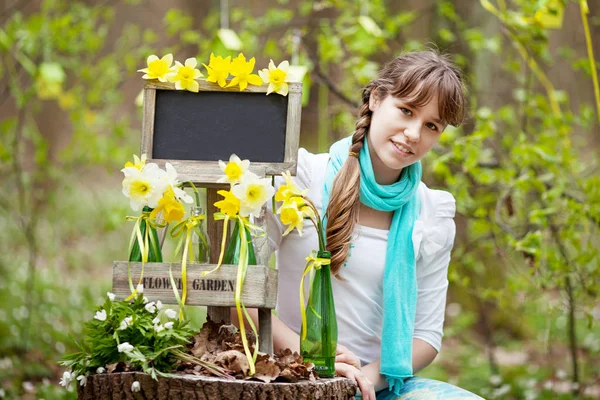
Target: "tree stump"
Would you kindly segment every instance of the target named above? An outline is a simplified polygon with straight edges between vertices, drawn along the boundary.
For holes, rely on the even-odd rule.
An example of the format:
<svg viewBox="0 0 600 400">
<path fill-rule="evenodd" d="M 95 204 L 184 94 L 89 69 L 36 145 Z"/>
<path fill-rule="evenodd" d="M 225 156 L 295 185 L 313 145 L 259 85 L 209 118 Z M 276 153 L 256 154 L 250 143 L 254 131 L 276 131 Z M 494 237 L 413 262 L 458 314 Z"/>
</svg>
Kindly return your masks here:
<svg viewBox="0 0 600 400">
<path fill-rule="evenodd" d="M 295 383 L 281 383 L 277 382 L 267 383 L 245 380 L 229 380 L 221 378 L 203 376 L 185 375 L 169 378 L 161 378 L 157 381 L 153 380 L 148 374 L 135 372 L 125 372 L 109 374 L 95 374 L 88 377 L 86 386 L 78 386 L 78 399 L 87 400 L 147 399 L 168 400 L 184 399 L 205 400 L 267 400 L 284 400 L 319 399 L 344 400 L 351 399 L 356 394 L 357 388 L 353 381 L 344 378 L 322 379 L 314 381 L 302 381 Z M 137 393 L 132 391 L 132 385 L 135 381 L 139 381 L 140 389 Z"/>
</svg>

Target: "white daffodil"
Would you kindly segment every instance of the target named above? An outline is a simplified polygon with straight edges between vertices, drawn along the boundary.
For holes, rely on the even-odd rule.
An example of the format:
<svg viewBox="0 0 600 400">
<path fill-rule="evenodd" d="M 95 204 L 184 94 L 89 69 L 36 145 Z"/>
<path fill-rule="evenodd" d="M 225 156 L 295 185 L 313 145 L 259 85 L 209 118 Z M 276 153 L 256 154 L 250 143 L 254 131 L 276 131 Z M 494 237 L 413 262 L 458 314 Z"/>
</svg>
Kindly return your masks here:
<svg viewBox="0 0 600 400">
<path fill-rule="evenodd" d="M 166 173 L 163 179 L 165 179 L 168 185 L 172 187 L 174 192 L 177 199 L 186 203 L 190 204 L 194 202 L 193 198 L 189 195 L 182 189 L 178 187 L 180 183 L 177 177 L 177 172 L 175 168 L 168 161 L 165 165 Z"/>
<path fill-rule="evenodd" d="M 167 329 L 172 329 L 174 324 L 174 322 L 170 321 L 172 322 L 168 322 L 164 324 L 164 327 Z"/>
<path fill-rule="evenodd" d="M 106 371 L 104 367 L 98 367 L 96 371 L 97 374 L 101 374 L 105 372 Z"/>
<path fill-rule="evenodd" d="M 107 315 L 106 310 L 102 309 L 102 310 L 96 312 L 94 318 L 95 319 L 102 321 L 105 321 L 107 317 Z"/>
<path fill-rule="evenodd" d="M 150 302 L 145 305 L 146 312 L 147 311 L 152 314 L 156 312 L 156 308 L 154 304 L 155 304 L 154 302 Z"/>
<path fill-rule="evenodd" d="M 162 303 L 159 299 L 156 303 L 156 307 L 159 311 L 160 310 L 163 308 L 163 304 Z"/>
<path fill-rule="evenodd" d="M 154 326 L 154 329 L 156 333 L 158 333 L 164 330 L 166 328 L 162 325 L 158 324 Z"/>
<path fill-rule="evenodd" d="M 131 325 L 132 325 L 133 319 L 132 317 L 126 317 L 121 323 L 118 329 L 120 330 L 124 330 Z"/>
<path fill-rule="evenodd" d="M 127 342 L 125 342 L 123 343 L 118 345 L 117 348 L 119 353 L 127 353 L 131 352 L 134 348 L 135 347 L 131 345 Z"/>
<path fill-rule="evenodd" d="M 80 375 L 76 378 L 79 382 L 80 380 L 80 386 L 85 386 L 87 383 L 87 377 L 84 375 Z"/>
<path fill-rule="evenodd" d="M 168 185 L 166 177 L 166 172 L 162 170 L 154 163 L 148 163 L 140 170 L 135 167 L 126 167 L 122 169 L 125 177 L 122 183 L 122 191 L 125 196 L 130 199 L 130 206 L 134 211 L 138 211 L 146 205 L 155 209 L 158 205 L 158 201 L 162 196 Z"/>
<path fill-rule="evenodd" d="M 112 292 L 107 292 L 107 295 L 110 300 L 113 301 L 115 300 L 115 294 L 111 293 Z"/>
<path fill-rule="evenodd" d="M 279 93 L 285 97 L 288 93 L 288 84 L 291 80 L 289 73 L 289 61 L 283 61 L 276 67 L 272 59 L 267 69 L 258 70 L 258 74 L 265 83 L 269 83 L 267 95 L 273 92 Z"/>
<path fill-rule="evenodd" d="M 165 309 L 165 315 L 167 315 L 167 317 L 171 319 L 175 319 L 177 316 L 177 312 L 175 310 L 171 309 L 167 309 L 166 311 Z"/>
<path fill-rule="evenodd" d="M 144 289 L 143 284 L 138 284 L 136 288 L 138 294 L 139 294 L 143 293 Z"/>
<path fill-rule="evenodd" d="M 135 381 L 132 383 L 131 390 L 133 392 L 139 392 L 141 390 L 141 386 L 139 382 L 140 381 Z"/>
<path fill-rule="evenodd" d="M 73 378 L 71 373 L 69 371 L 65 371 L 63 374 L 62 378 L 59 383 L 61 386 L 66 387 L 69 385 Z"/>
<path fill-rule="evenodd" d="M 240 215 L 246 217 L 252 214 L 255 216 L 259 215 L 262 207 L 266 201 L 267 201 L 274 195 L 275 191 L 271 183 L 271 178 L 260 178 L 256 175 L 250 172 L 248 172 L 240 183 L 232 188 L 232 192 L 240 201 Z"/>
<path fill-rule="evenodd" d="M 219 165 L 222 170 L 226 174 L 216 182 L 220 183 L 229 183 L 233 185 L 240 182 L 246 173 L 248 169 L 250 164 L 250 160 L 241 160 L 236 154 L 232 154 L 227 164 L 223 161 L 219 159 Z"/>
</svg>

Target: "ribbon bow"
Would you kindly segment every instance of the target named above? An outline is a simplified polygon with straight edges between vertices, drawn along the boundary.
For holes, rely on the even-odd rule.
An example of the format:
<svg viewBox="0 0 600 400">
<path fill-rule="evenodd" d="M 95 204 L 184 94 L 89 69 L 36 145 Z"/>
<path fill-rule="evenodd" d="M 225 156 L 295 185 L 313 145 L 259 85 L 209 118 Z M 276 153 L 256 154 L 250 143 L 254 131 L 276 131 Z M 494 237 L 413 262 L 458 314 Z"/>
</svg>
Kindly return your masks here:
<svg viewBox="0 0 600 400">
<path fill-rule="evenodd" d="M 304 280 L 307 275 L 315 270 L 319 270 L 322 266 L 326 265 L 330 265 L 331 261 L 330 259 L 317 257 L 317 252 L 313 250 L 310 256 L 306 257 L 307 264 L 306 265 L 301 279 L 299 297 L 300 295 L 300 302 L 302 321 L 302 340 L 306 339 L 307 331 L 306 309 L 304 305 Z"/>
</svg>

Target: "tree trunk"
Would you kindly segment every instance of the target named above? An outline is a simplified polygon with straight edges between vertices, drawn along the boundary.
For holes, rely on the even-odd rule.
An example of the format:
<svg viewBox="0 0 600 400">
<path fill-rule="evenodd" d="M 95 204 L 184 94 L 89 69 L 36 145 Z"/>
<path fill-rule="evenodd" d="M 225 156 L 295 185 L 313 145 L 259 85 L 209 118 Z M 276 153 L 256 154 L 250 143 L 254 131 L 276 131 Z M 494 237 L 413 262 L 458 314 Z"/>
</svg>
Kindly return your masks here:
<svg viewBox="0 0 600 400">
<path fill-rule="evenodd" d="M 133 372 L 108 374 L 95 374 L 88 377 L 86 387 L 78 386 L 78 399 L 89 400 L 116 399 L 139 399 L 174 400 L 178 399 L 213 400 L 225 399 L 230 400 L 242 399 L 247 400 L 323 399 L 351 399 L 356 393 L 356 385 L 351 381 L 344 378 L 322 379 L 314 381 L 303 381 L 296 383 L 266 383 L 254 381 L 238 380 L 230 380 L 212 377 L 189 375 L 171 378 L 160 378 L 156 382 L 148 374 Z M 139 392 L 132 392 L 132 385 L 135 381 L 139 382 L 140 388 Z"/>
</svg>

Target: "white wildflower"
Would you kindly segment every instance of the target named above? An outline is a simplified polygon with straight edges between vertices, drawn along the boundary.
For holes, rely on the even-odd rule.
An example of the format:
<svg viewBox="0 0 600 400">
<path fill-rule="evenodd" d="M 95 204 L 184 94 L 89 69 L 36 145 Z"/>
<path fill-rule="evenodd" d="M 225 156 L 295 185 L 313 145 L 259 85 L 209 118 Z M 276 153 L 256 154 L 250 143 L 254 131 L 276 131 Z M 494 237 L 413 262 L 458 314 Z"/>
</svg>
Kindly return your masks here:
<svg viewBox="0 0 600 400">
<path fill-rule="evenodd" d="M 113 301 L 115 300 L 115 294 L 111 293 L 112 292 L 107 292 L 107 295 L 110 300 Z"/>
<path fill-rule="evenodd" d="M 493 386 L 497 386 L 498 385 L 502 382 L 502 378 L 498 375 L 493 375 L 489 377 L 489 381 Z"/>
<path fill-rule="evenodd" d="M 168 322 L 164 324 L 165 328 L 168 329 L 172 329 L 174 324 L 174 322 Z"/>
<path fill-rule="evenodd" d="M 104 367 L 98 367 L 96 371 L 97 374 L 101 374 L 105 372 L 106 371 Z"/>
<path fill-rule="evenodd" d="M 132 323 L 133 318 L 131 317 L 126 317 L 121 323 L 118 329 L 120 330 L 124 330 L 125 329 L 129 326 L 133 324 Z"/>
<path fill-rule="evenodd" d="M 102 310 L 96 312 L 94 319 L 100 320 L 101 321 L 105 321 L 107 317 L 106 310 L 102 309 Z"/>
<path fill-rule="evenodd" d="M 125 342 L 123 343 L 118 345 L 117 348 L 119 353 L 125 352 L 126 353 L 132 352 L 131 351 L 135 348 L 127 342 Z"/>
<path fill-rule="evenodd" d="M 175 319 L 177 316 L 177 312 L 175 310 L 171 309 L 167 309 L 165 312 L 165 313 L 169 319 Z"/>
<path fill-rule="evenodd" d="M 35 391 L 35 386 L 29 381 L 24 381 L 22 384 L 22 386 L 25 392 L 30 393 L 36 392 Z"/>
<path fill-rule="evenodd" d="M 87 377 L 84 375 L 79 375 L 77 378 L 78 381 L 80 381 L 80 386 L 85 386 L 87 383 Z"/>
<path fill-rule="evenodd" d="M 155 325 L 160 323 L 160 319 L 159 317 L 155 317 L 152 321 L 153 324 Z"/>
<path fill-rule="evenodd" d="M 159 299 L 156 303 L 156 308 L 159 310 L 161 310 L 163 306 L 162 302 Z"/>
<path fill-rule="evenodd" d="M 61 381 L 58 383 L 64 387 L 67 387 L 73 379 L 71 374 L 69 371 L 65 371 L 61 380 Z"/>
<path fill-rule="evenodd" d="M 139 293 L 143 293 L 144 289 L 143 284 L 138 284 L 136 288 L 137 292 Z"/>
<path fill-rule="evenodd" d="M 132 383 L 131 390 L 133 392 L 138 392 L 142 389 L 141 388 L 139 381 L 135 381 Z"/>
<path fill-rule="evenodd" d="M 152 314 L 156 312 L 155 302 L 150 302 L 145 305 L 145 309 L 150 313 Z"/>
<path fill-rule="evenodd" d="M 156 333 L 158 333 L 164 330 L 166 328 L 162 325 L 158 324 L 154 326 L 154 329 Z"/>
</svg>

